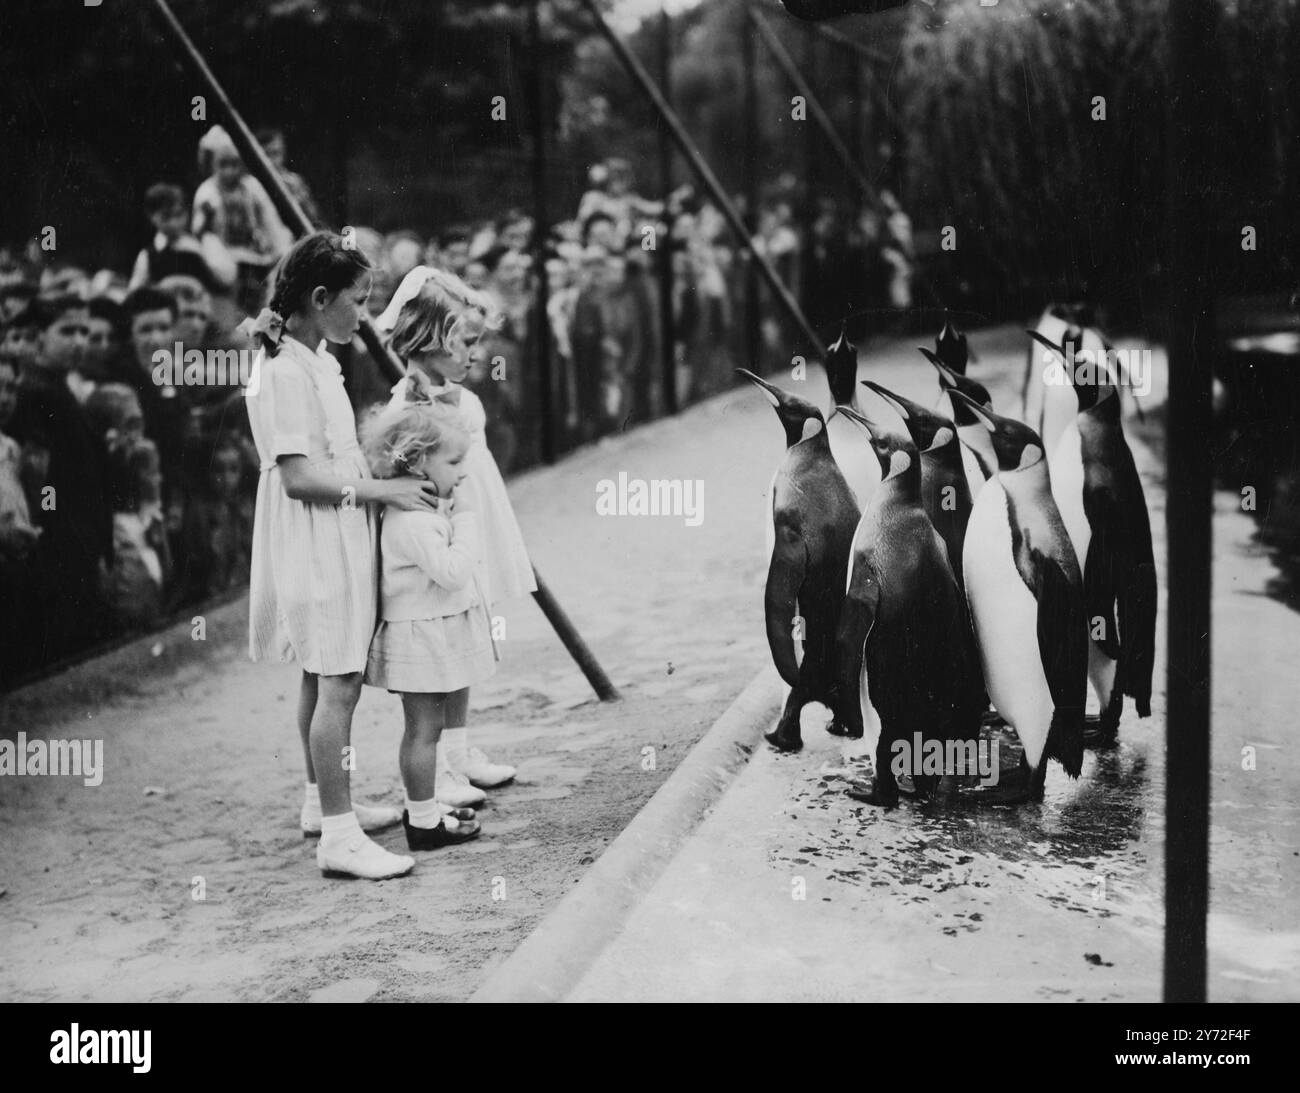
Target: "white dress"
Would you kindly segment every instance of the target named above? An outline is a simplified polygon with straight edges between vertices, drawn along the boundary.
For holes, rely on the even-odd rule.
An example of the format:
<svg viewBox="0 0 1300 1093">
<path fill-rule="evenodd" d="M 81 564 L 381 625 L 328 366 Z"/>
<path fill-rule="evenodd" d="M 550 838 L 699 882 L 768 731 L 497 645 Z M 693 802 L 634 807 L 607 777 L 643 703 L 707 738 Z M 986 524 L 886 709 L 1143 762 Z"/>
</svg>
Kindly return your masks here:
<svg viewBox="0 0 1300 1093">
<path fill-rule="evenodd" d="M 479 397 L 464 386 L 447 384 L 442 387 L 431 385 L 431 394 L 443 395 L 457 387 L 459 391 L 459 410 L 462 426 L 470 434 L 471 442 L 466 459 L 466 479 L 459 488 L 465 491 L 479 518 L 484 544 L 484 592 L 490 605 L 536 592 L 536 581 L 519 526 L 510 503 L 504 480 L 486 442 L 486 412 Z M 403 380 L 393 387 L 390 405 L 408 402 L 408 382 Z"/>
<path fill-rule="evenodd" d="M 357 441 L 354 416 L 337 360 L 327 352 L 313 350 L 286 335 L 276 357 L 261 356 L 246 401 L 260 466 L 253 538 L 250 586 L 250 656 L 254 659 L 298 660 L 305 671 L 326 676 L 363 672 L 376 623 L 378 583 L 375 519 L 367 505 L 341 497 L 339 504 L 313 504 L 295 500 L 286 495 L 276 458 L 286 455 L 306 455 L 313 468 L 346 480 L 372 477 Z"/>
</svg>

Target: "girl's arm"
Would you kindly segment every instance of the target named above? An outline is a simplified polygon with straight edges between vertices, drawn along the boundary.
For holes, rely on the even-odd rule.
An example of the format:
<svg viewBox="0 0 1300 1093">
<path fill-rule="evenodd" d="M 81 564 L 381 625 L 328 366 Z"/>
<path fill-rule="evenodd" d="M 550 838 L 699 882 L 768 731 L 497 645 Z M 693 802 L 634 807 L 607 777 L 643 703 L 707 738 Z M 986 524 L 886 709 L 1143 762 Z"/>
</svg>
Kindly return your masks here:
<svg viewBox="0 0 1300 1093">
<path fill-rule="evenodd" d="M 350 497 L 353 504 L 390 504 L 400 509 L 411 511 L 435 511 L 437 489 L 430 481 L 408 477 L 385 479 L 345 479 L 314 469 L 305 455 L 283 455 L 277 461 L 285 494 L 292 499 L 306 503 L 341 505 Z"/>
<path fill-rule="evenodd" d="M 463 589 L 470 583 L 481 557 L 481 542 L 477 517 L 472 511 L 456 512 L 450 519 L 452 534 L 449 542 L 446 531 L 448 525 L 441 520 L 422 518 L 413 525 L 405 525 L 399 543 L 394 545 L 401 554 L 408 556 L 438 585 L 452 591 Z"/>
</svg>

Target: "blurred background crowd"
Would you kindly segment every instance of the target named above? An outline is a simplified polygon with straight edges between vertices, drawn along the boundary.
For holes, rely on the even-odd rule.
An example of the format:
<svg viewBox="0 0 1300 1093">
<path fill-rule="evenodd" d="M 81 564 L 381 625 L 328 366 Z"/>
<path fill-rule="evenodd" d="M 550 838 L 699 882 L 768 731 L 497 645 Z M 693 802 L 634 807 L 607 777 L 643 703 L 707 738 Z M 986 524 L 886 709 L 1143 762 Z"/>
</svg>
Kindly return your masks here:
<svg viewBox="0 0 1300 1093">
<path fill-rule="evenodd" d="M 217 369 L 232 351 L 249 348 L 235 327 L 265 301 L 267 275 L 293 240 L 263 186 L 247 170 L 227 133 L 214 125 L 199 142 L 198 183 L 191 192 L 163 180 L 146 187 L 140 212 L 139 249 L 128 270 L 63 264 L 38 236 L 22 248 L 0 250 L 0 570 L 5 605 L 4 644 L 6 673 L 18 676 L 110 638 L 150 629 L 180 610 L 242 587 L 246 581 L 257 468 L 235 367 Z M 541 401 L 536 368 L 538 277 L 542 277 L 553 378 L 550 404 L 561 452 L 665 413 L 665 371 L 683 404 L 728 386 L 736 364 L 750 364 L 746 336 L 748 262 L 715 205 L 685 185 L 658 202 L 636 192 L 632 164 L 617 156 L 590 166 L 587 186 L 572 214 L 551 227 L 538 254 L 533 218 L 514 208 L 496 218 L 447 225 L 434 235 L 347 226 L 376 271 L 369 306 L 378 314 L 408 270 L 421 263 L 444 265 L 493 298 L 505 320 L 486 346 L 484 368 L 469 380 L 488 410 L 488 441 L 504 472 L 538 461 Z M 906 309 L 910 296 L 910 228 L 900 208 L 888 220 L 866 211 L 850 223 L 831 200 L 818 204 L 810 237 L 799 229 L 797 187 L 787 178 L 770 189 L 754 220 L 760 246 L 820 323 L 865 307 Z M 386 397 L 386 381 L 358 344 L 342 354 L 353 404 L 360 408 Z M 780 313 L 760 288 L 753 300 L 763 368 L 790 357 Z M 296 197 L 312 217 L 320 215 L 309 184 L 288 166 L 284 133 L 267 128 L 258 137 Z M 191 360 L 202 352 L 202 371 L 159 369 L 159 362 Z M 833 286 L 855 285 L 853 301 Z"/>
</svg>

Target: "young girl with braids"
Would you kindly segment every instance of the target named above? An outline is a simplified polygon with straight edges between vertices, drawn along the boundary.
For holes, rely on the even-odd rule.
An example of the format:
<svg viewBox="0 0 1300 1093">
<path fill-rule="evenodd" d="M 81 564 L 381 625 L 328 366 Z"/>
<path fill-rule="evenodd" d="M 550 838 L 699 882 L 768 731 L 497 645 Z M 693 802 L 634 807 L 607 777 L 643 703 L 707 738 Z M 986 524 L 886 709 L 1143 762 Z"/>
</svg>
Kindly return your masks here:
<svg viewBox="0 0 1300 1093">
<path fill-rule="evenodd" d="M 537 590 L 532 568 L 500 471 L 486 444 L 486 415 L 479 397 L 461 385 L 482 355 L 481 335 L 501 322 L 490 297 L 469 287 L 457 275 L 422 265 L 408 273 L 376 325 L 391 333 L 389 346 L 408 366 L 408 378 L 394 387 L 391 407 L 418 401 L 445 402 L 455 407 L 471 442 L 465 460 L 466 478 L 459 491 L 478 515 L 483 541 L 482 583 L 489 608 L 502 601 L 527 595 Z M 438 799 L 448 806 L 478 806 L 486 799 L 483 789 L 500 786 L 514 779 L 515 768 L 491 762 L 479 748 L 468 746 L 468 690 L 467 686 L 447 696 L 445 726 L 439 746 Z"/>
<path fill-rule="evenodd" d="M 322 345 L 348 343 L 358 329 L 373 278 L 366 258 L 336 235 L 318 231 L 295 244 L 279 265 L 269 308 L 240 328 L 260 341 L 261 349 L 246 394 L 251 429 L 260 461 L 250 581 L 250 654 L 253 659 L 297 660 L 303 670 L 297 715 L 307 769 L 306 795 L 301 820 L 305 835 L 321 833 L 316 862 L 324 873 L 380 879 L 410 872 L 415 860 L 382 849 L 362 831 L 395 824 L 402 818 L 395 809 L 371 809 L 351 803 L 347 750 L 377 611 L 376 520 L 370 506 L 432 512 L 438 495 L 433 483 L 411 477 L 374 480 L 361 452 L 338 361 Z"/>
</svg>

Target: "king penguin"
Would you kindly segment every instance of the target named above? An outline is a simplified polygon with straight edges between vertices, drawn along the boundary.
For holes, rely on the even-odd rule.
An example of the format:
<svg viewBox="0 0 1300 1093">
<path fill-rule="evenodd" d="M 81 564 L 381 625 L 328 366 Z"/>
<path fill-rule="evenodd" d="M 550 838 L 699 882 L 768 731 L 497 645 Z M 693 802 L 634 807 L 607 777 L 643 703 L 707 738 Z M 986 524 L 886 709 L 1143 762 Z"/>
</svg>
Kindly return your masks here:
<svg viewBox="0 0 1300 1093">
<path fill-rule="evenodd" d="M 1117 379 L 1104 360 L 1083 361 L 1069 377 L 1078 402 L 1078 415 L 1065 429 L 1049 462 L 1052 491 L 1082 568 L 1089 644 L 1089 676 L 1101 710 L 1094 726 L 1090 721 L 1085 733 L 1086 744 L 1105 747 L 1116 743 L 1125 694 L 1135 700 L 1140 718 L 1150 714 L 1157 604 L 1157 589 L 1150 522 L 1142 484 L 1122 427 Z"/>
<path fill-rule="evenodd" d="M 781 751 L 801 748 L 800 716 L 803 706 L 815 700 L 829 707 L 835 720 L 842 720 L 835 652 L 836 627 L 844 597 L 851 544 L 860 515 L 856 500 L 832 455 L 825 420 L 816 406 L 771 384 L 743 368 L 736 371 L 761 389 L 774 407 L 785 432 L 787 450 L 772 482 L 771 503 L 774 539 L 765 591 L 766 630 L 774 664 L 791 691 L 777 726 L 766 738 Z M 803 644 L 801 659 L 796 642 Z"/>
<path fill-rule="evenodd" d="M 850 421 L 841 411 L 841 407 L 858 409 L 856 398 L 858 364 L 856 347 L 847 340 L 846 328 L 842 327 L 839 338 L 827 351 L 825 368 L 832 401 L 826 424 L 831 450 L 836 462 L 855 495 L 860 510 L 864 511 L 881 480 L 880 465 L 867 438 L 859 426 Z"/>
<path fill-rule="evenodd" d="M 1097 355 L 1095 359 L 1104 359 L 1108 345 L 1092 325 L 1092 310 L 1086 305 L 1052 306 L 1045 311 L 1034 331 L 1028 332 L 1031 338 L 1024 387 L 1024 421 L 1037 431 L 1049 455 L 1054 452 L 1063 431 L 1073 420 L 1077 412 L 1077 404 L 1071 385 L 1053 381 L 1059 367 L 1054 355 L 1043 351 L 1035 342 L 1041 340 L 1059 346 L 1074 342 L 1075 352 L 1086 350 Z"/>
<path fill-rule="evenodd" d="M 952 421 L 871 381 L 862 381 L 864 385 L 881 397 L 901 417 L 919 456 L 921 471 L 921 497 L 923 510 L 944 543 L 956 580 L 964 595 L 964 578 L 962 564 L 962 549 L 972 508 L 972 499 L 962 458 L 962 448 Z"/>
<path fill-rule="evenodd" d="M 849 790 L 851 796 L 871 804 L 894 808 L 898 800 L 894 742 L 908 745 L 899 755 L 911 754 L 912 765 L 901 772 L 911 777 L 920 796 L 930 795 L 939 774 L 922 768 L 913 742 L 920 739 L 926 752 L 929 742 L 954 740 L 969 741 L 971 755 L 979 737 L 982 691 L 977 654 L 970 640 L 967 609 L 942 541 L 922 507 L 922 469 L 916 446 L 903 435 L 874 428 L 866 419 L 848 410 L 848 414 L 869 430 L 882 468 L 882 483 L 857 527 L 837 642 L 845 718 L 851 736 L 875 735 L 873 785 Z"/>
<path fill-rule="evenodd" d="M 981 407 L 957 391 L 953 401 L 964 403 L 990 435 L 998 465 L 974 504 L 963 551 L 966 589 L 989 697 L 999 713 L 1015 730 L 1024 748 L 1022 767 L 1029 775 L 1027 788 L 999 787 L 994 793 L 1010 800 L 1042 798 L 1048 758 L 1056 758 L 1072 778 L 1079 776 L 1082 760 L 1088 660 L 1082 577 L 1077 559 L 1051 491 L 1048 469 L 1040 437 L 1030 427 Z"/>
<path fill-rule="evenodd" d="M 966 335 L 957 331 L 952 325 L 947 310 L 944 310 L 944 326 L 935 339 L 934 355 L 954 373 L 961 376 L 966 376 L 969 360 L 969 347 Z"/>
</svg>

